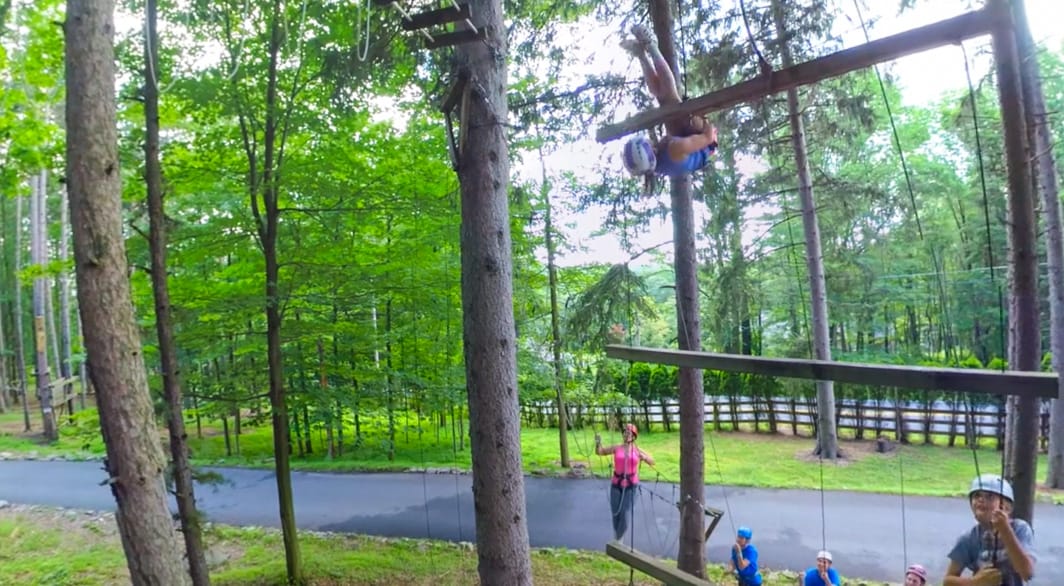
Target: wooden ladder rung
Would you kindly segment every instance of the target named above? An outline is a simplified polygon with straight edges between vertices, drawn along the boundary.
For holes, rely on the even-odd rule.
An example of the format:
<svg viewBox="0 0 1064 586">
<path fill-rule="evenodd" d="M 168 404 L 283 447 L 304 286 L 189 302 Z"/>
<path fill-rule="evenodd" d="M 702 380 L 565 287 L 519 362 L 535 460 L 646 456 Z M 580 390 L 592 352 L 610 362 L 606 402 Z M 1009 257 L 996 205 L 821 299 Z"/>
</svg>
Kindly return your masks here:
<svg viewBox="0 0 1064 586">
<path fill-rule="evenodd" d="M 414 15 L 408 20 L 403 20 L 401 24 L 401 28 L 406 31 L 413 31 L 419 29 L 433 27 L 452 22 L 458 22 L 472 19 L 471 7 L 467 4 L 460 4 L 457 9 L 450 7 L 422 12 Z"/>
<path fill-rule="evenodd" d="M 436 35 L 433 41 L 426 41 L 426 48 L 433 49 L 467 43 L 476 41 L 486 39 L 486 31 L 484 27 L 480 27 L 477 31 L 466 30 Z"/>
</svg>

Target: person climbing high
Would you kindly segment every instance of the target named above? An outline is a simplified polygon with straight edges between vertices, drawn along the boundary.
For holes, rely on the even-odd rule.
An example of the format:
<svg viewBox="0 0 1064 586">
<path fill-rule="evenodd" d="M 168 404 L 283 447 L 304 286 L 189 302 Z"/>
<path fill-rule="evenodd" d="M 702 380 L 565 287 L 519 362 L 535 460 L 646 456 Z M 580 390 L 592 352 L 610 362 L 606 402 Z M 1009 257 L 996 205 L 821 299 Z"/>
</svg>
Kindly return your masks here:
<svg viewBox="0 0 1064 586">
<path fill-rule="evenodd" d="M 667 121 L 665 137 L 658 139 L 652 132 L 650 137 L 636 136 L 626 142 L 623 153 L 624 165 L 631 174 L 645 177 L 647 191 L 651 190 L 655 176 L 678 177 L 695 172 L 705 167 L 718 148 L 717 129 L 700 116 Z M 630 29 L 633 37 L 622 41 L 621 46 L 635 56 L 640 62 L 648 89 L 661 106 L 679 104 L 681 100 L 674 76 L 648 29 L 644 25 L 636 24 Z"/>
</svg>

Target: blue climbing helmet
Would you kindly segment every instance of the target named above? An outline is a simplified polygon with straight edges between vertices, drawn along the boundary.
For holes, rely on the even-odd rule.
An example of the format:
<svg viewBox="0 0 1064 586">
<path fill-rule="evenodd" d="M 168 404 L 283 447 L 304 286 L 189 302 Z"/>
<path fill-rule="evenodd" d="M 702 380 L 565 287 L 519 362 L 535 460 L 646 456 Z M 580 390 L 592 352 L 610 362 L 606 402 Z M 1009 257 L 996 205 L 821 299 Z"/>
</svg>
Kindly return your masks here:
<svg viewBox="0 0 1064 586">
<path fill-rule="evenodd" d="M 996 494 L 1011 502 L 1014 502 L 1014 496 L 1013 489 L 1010 483 L 998 475 L 992 474 L 984 474 L 975 478 L 971 483 L 969 493 L 969 499 L 974 494 L 981 491 Z"/>
<path fill-rule="evenodd" d="M 642 136 L 634 137 L 627 141 L 624 147 L 623 156 L 625 168 L 633 175 L 643 175 L 653 172 L 656 167 L 656 158 L 653 146 L 649 139 Z"/>
<path fill-rule="evenodd" d="M 752 529 L 745 526 L 740 526 L 737 531 L 737 536 L 743 538 L 748 539 L 748 540 L 752 538 Z"/>
</svg>

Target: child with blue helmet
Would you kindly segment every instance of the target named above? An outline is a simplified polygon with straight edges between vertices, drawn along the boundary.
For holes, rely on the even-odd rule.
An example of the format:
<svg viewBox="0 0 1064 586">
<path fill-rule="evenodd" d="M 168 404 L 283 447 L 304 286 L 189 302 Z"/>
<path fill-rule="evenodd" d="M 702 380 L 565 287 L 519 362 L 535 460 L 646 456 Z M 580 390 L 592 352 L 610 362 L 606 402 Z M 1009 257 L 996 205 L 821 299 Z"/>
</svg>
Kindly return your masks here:
<svg viewBox="0 0 1064 586">
<path fill-rule="evenodd" d="M 752 530 L 748 527 L 742 526 L 737 531 L 736 542 L 732 549 L 729 570 L 735 573 L 739 586 L 760 586 L 762 582 L 762 576 L 759 571 L 758 564 L 758 552 L 755 546 L 750 542 L 752 538 Z"/>
<path fill-rule="evenodd" d="M 643 175 L 650 186 L 655 176 L 677 177 L 692 173 L 706 166 L 717 148 L 717 130 L 702 117 L 693 117 L 688 119 L 671 120 L 666 122 L 667 135 L 661 140 L 639 136 L 630 139 L 625 145 L 623 157 L 626 168 L 634 175 Z M 674 76 L 647 28 L 639 23 L 631 28 L 633 38 L 622 41 L 621 46 L 636 56 L 642 67 L 647 87 L 662 107 L 682 102 Z"/>
</svg>

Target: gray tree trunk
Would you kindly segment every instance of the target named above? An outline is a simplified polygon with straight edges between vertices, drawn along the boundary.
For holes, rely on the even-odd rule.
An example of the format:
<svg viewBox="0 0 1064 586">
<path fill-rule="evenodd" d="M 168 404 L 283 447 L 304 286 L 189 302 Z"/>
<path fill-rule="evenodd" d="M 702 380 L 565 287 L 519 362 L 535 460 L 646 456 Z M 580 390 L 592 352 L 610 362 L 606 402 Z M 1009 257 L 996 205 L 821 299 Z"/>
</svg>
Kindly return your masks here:
<svg viewBox="0 0 1064 586">
<path fill-rule="evenodd" d="M 9 360 L 7 356 L 7 335 L 3 325 L 6 311 L 9 307 L 4 303 L 0 301 L 0 405 L 4 405 L 9 396 L 13 401 L 18 401 L 17 388 L 8 369 Z M 12 274 L 8 262 L 8 244 L 10 232 L 7 227 L 7 197 L 0 197 L 0 284 L 4 283 L 6 278 L 12 283 L 17 283 L 17 276 Z"/>
<path fill-rule="evenodd" d="M 512 249 L 507 193 L 510 178 L 507 136 L 507 43 L 502 0 L 470 0 L 470 7 L 488 33 L 484 42 L 459 45 L 455 50 L 458 74 L 468 80 L 463 100 L 462 135 L 458 173 L 461 189 L 461 258 L 464 349 L 471 438 L 473 495 L 475 511 L 479 580 L 483 585 L 532 585 L 531 567 L 520 437 L 520 419 L 516 370 L 516 331 L 513 312 Z"/>
<path fill-rule="evenodd" d="M 34 322 L 35 372 L 37 396 L 41 412 L 43 435 L 49 441 L 58 441 L 58 431 L 52 401 L 52 390 L 48 352 L 46 324 L 47 297 L 51 294 L 48 280 L 42 276 L 34 278 L 32 299 Z M 40 269 L 47 263 L 47 241 L 45 231 L 46 172 L 42 171 L 31 179 L 30 223 L 31 237 L 31 262 Z"/>
<path fill-rule="evenodd" d="M 24 317 L 22 307 L 23 288 L 20 276 L 22 265 L 23 252 L 22 247 L 22 205 L 23 197 L 19 196 L 16 198 L 14 265 L 15 269 L 12 281 L 14 288 L 14 296 L 15 356 L 18 381 L 18 391 L 22 404 L 24 420 L 24 431 L 28 432 L 32 429 L 27 390 L 27 380 L 24 337 Z"/>
<path fill-rule="evenodd" d="M 705 578 L 705 543 L 704 528 L 705 514 L 704 399 L 702 370 L 682 366 L 678 373 L 680 444 L 680 490 L 683 496 L 680 501 L 680 530 L 677 561 L 677 569 L 695 576 Z M 692 179 L 690 175 L 670 179 L 671 209 L 673 222 L 677 340 L 679 350 L 701 351 L 701 335 Z M 664 0 L 651 0 L 650 15 L 660 50 L 679 85 L 681 81 L 675 46 L 673 4 Z M 666 124 L 672 134 L 686 125 L 684 120 L 673 120 Z"/>
<path fill-rule="evenodd" d="M 1015 363 L 1011 368 L 1022 371 L 1038 371 L 1041 361 L 1039 317 L 1036 220 L 1030 157 L 1021 78 L 1021 67 L 1012 25 L 1010 0 L 992 0 L 991 5 L 1000 12 L 1000 26 L 994 31 L 993 43 L 1004 132 L 1008 179 L 1010 220 L 1007 227 L 1012 249 L 1011 262 L 1015 268 L 1009 290 L 1015 302 Z M 1040 400 L 1036 398 L 1021 398 L 1016 401 L 1016 425 L 1008 432 L 1012 435 L 1011 478 L 1015 495 L 1014 516 L 1032 522 L 1035 494 Z"/>
<path fill-rule="evenodd" d="M 802 119 L 797 90 L 793 88 L 787 91 L 787 100 L 792 143 L 797 170 L 806 249 L 807 266 L 809 274 L 814 358 L 818 360 L 831 360 L 829 324 L 825 275 L 819 229 Z M 833 381 L 816 381 L 817 393 L 817 443 L 816 452 L 826 459 L 835 459 L 838 454 L 838 440 L 835 419 L 835 405 Z M 787 37 L 786 21 L 779 0 L 773 0 L 774 17 L 780 42 L 783 67 L 793 66 L 793 59 L 789 48 L 785 41 Z"/>
<path fill-rule="evenodd" d="M 4 327 L 4 304 L 0 302 L 0 413 L 6 413 L 7 409 L 7 397 L 9 390 L 10 381 L 7 370 L 6 333 Z M 0 245 L 0 255 L 4 255 L 4 247 Z M 0 230 L 5 225 L 0 221 Z M 0 282 L 3 282 L 2 277 L 2 273 L 0 273 Z M 6 265 L 0 265 L 1 270 Z M 0 244 L 4 241 L 0 237 Z"/>
<path fill-rule="evenodd" d="M 68 381 L 72 376 L 72 354 L 70 292 L 70 278 L 64 267 L 57 278 L 59 283 L 60 327 L 61 355 L 60 368 L 61 376 Z M 65 267 L 69 257 L 69 212 L 66 185 L 61 184 L 61 200 L 60 237 L 59 242 L 61 263 Z M 67 413 L 71 416 L 74 412 L 74 403 L 73 384 L 68 383 L 63 386 L 63 393 L 67 400 Z M 82 379 L 81 384 L 86 384 Z"/>
<path fill-rule="evenodd" d="M 1055 143 L 1049 123 L 1037 56 L 1023 1 L 1015 1 L 1012 6 L 1016 26 L 1017 44 L 1021 60 L 1021 79 L 1023 84 L 1025 112 L 1027 116 L 1029 140 L 1033 148 L 1035 169 L 1034 178 L 1041 198 L 1045 219 L 1045 244 L 1047 252 L 1050 320 L 1050 343 L 1053 369 L 1061 380 L 1061 389 L 1064 389 L 1064 329 L 1064 232 L 1062 226 L 1059 186 L 1052 147 Z M 1051 404 L 1048 469 L 1046 483 L 1050 488 L 1064 489 L 1064 399 L 1055 399 Z"/>
<path fill-rule="evenodd" d="M 188 581 L 169 511 L 164 482 L 164 460 L 155 429 L 155 422 L 131 295 L 122 225 L 121 175 L 119 165 L 115 95 L 114 0 L 68 0 L 65 27 L 67 167 L 78 298 L 86 336 L 85 342 L 97 391 L 101 428 L 107 451 L 105 466 L 108 482 L 117 505 L 116 518 L 133 586 L 186 585 Z"/>
<path fill-rule="evenodd" d="M 560 465 L 564 468 L 570 467 L 567 432 L 568 426 L 566 405 L 564 397 L 564 371 L 561 360 L 562 342 L 560 323 L 560 314 L 558 306 L 558 282 L 551 199 L 550 195 L 551 185 L 548 179 L 542 146 L 539 146 L 539 155 L 542 168 L 542 195 L 544 199 L 545 215 L 545 244 L 547 252 L 548 277 L 551 313 L 551 334 L 554 381 L 558 418 Z"/>
<path fill-rule="evenodd" d="M 149 222 L 149 245 L 151 260 L 151 277 L 164 399 L 167 405 L 166 416 L 168 427 L 172 475 L 175 495 L 190 575 L 194 586 L 209 586 L 210 580 L 199 516 L 196 506 L 194 487 L 182 407 L 182 392 L 176 343 L 174 337 L 168 285 L 167 244 L 168 235 L 165 215 L 163 178 L 159 155 L 160 123 L 159 118 L 157 6 L 156 0 L 146 0 L 144 105 L 145 121 L 145 176 Z"/>
</svg>

